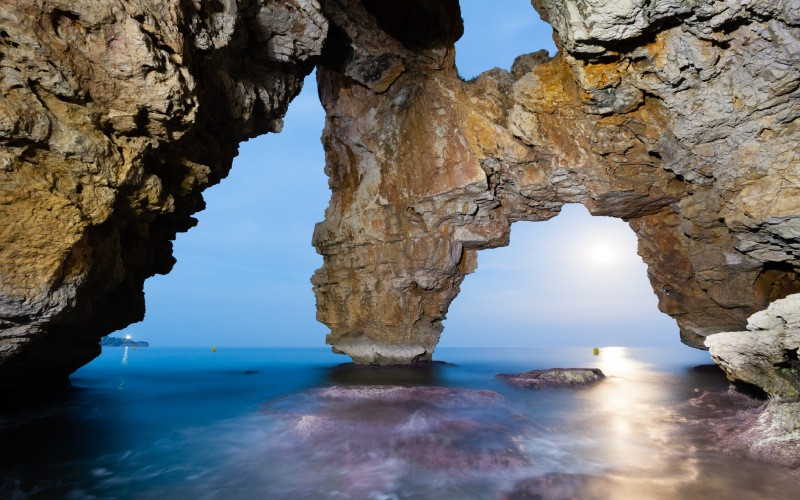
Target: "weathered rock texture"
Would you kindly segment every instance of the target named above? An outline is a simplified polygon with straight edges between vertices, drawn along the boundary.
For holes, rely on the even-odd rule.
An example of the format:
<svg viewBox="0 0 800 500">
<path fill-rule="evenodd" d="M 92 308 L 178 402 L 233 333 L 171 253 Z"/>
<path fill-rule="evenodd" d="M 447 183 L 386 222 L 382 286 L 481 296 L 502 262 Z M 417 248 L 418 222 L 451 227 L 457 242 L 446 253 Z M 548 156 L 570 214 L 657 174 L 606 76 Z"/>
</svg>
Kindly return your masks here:
<svg viewBox="0 0 800 500">
<path fill-rule="evenodd" d="M 708 440 L 714 449 L 728 453 L 744 455 L 757 460 L 800 470 L 800 402 L 796 400 L 786 400 L 772 399 L 766 402 L 751 398 L 734 391 L 723 393 L 707 392 L 689 401 L 682 423 L 695 428 Z"/>
<path fill-rule="evenodd" d="M 761 388 L 770 396 L 776 398 L 800 398 L 800 360 L 797 355 L 800 351 L 800 294 L 796 294 L 774 302 L 766 310 L 756 313 L 748 319 L 747 331 L 718 333 L 706 337 L 705 342 L 714 360 L 726 373 L 730 380 L 744 382 Z"/>
<path fill-rule="evenodd" d="M 328 25 L 315 0 L 160 1 L 148 0 L 3 0 L 0 7 L 0 392 L 66 382 L 68 374 L 100 353 L 99 337 L 144 317 L 143 281 L 152 274 L 169 272 L 173 264 L 171 239 L 195 224 L 192 214 L 204 207 L 200 191 L 226 176 L 241 140 L 281 128 L 281 118 L 322 50 Z"/>
<path fill-rule="evenodd" d="M 743 328 L 747 317 L 774 300 L 799 290 L 800 173 L 797 146 L 800 136 L 800 10 L 795 2 L 745 0 L 592 2 L 581 0 L 534 0 L 535 7 L 555 28 L 559 54 L 551 59 L 542 52 L 519 57 L 509 73 L 495 68 L 466 83 L 455 69 L 453 44 L 462 30 L 455 0 L 392 2 L 341 0 L 322 2 L 340 59 L 323 61 L 317 77 L 328 120 L 323 134 L 332 198 L 325 220 L 315 229 L 314 242 L 325 263 L 314 277 L 319 319 L 331 328 L 328 342 L 358 362 L 393 363 L 430 358 L 442 330 L 442 322 L 464 276 L 476 269 L 476 250 L 508 244 L 510 225 L 519 220 L 540 221 L 556 216 L 564 203 L 583 203 L 593 214 L 621 217 L 634 229 L 661 310 L 678 320 L 683 342 L 702 349 L 706 334 Z"/>
<path fill-rule="evenodd" d="M 564 203 L 584 203 L 592 213 L 624 218 L 636 232 L 661 309 L 678 320 L 684 342 L 700 348 L 707 334 L 744 328 L 746 317 L 799 288 L 800 179 L 797 146 L 800 135 L 800 12 L 795 1 L 727 0 L 630 0 L 623 2 L 534 0 L 534 6 L 555 27 L 560 53 L 552 59 L 542 52 L 519 57 L 510 72 L 494 69 L 467 83 L 457 77 L 453 46 L 463 30 L 457 0 L 125 0 L 3 0 L 0 11 L 0 387 L 66 380 L 67 374 L 97 354 L 99 337 L 143 317 L 142 281 L 152 274 L 168 272 L 173 263 L 170 240 L 193 225 L 192 213 L 202 208 L 201 189 L 224 178 L 240 140 L 280 128 L 280 118 L 306 75 L 317 63 L 321 98 L 328 115 L 323 137 L 332 196 L 324 221 L 316 227 L 313 240 L 325 263 L 313 278 L 320 320 L 332 328 L 328 342 L 358 362 L 386 364 L 429 359 L 438 341 L 447 309 L 465 275 L 475 269 L 477 250 L 508 244 L 511 222 L 555 217 Z"/>
<path fill-rule="evenodd" d="M 554 368 L 545 370 L 534 370 L 519 374 L 500 374 L 496 377 L 503 380 L 511 386 L 519 388 L 542 389 L 564 387 L 576 387 L 590 385 L 605 378 L 604 374 L 600 369 L 594 368 Z"/>
</svg>

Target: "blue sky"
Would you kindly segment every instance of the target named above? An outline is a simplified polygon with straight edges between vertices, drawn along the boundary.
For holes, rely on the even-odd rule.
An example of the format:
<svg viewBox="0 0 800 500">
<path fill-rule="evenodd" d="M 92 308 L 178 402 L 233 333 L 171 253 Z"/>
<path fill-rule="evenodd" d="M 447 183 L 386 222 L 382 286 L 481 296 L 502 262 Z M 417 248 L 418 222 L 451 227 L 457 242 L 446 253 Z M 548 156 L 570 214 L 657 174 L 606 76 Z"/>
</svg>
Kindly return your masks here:
<svg viewBox="0 0 800 500">
<path fill-rule="evenodd" d="M 310 244 L 314 224 L 322 219 L 329 196 L 320 136 L 325 121 L 312 74 L 300 96 L 291 103 L 282 133 L 265 135 L 242 144 L 230 176 L 204 193 L 208 208 L 198 215 L 199 225 L 176 239 L 174 252 L 178 262 L 170 274 L 149 279 L 145 285 L 147 312 L 145 320 L 123 331 L 157 346 L 217 345 L 224 346 L 323 346 L 327 328 L 315 320 L 315 304 L 309 278 L 323 261 Z M 646 279 L 646 268 L 637 255 L 635 236 L 624 222 L 604 217 L 591 217 L 582 206 L 567 206 L 559 216 L 547 222 L 514 224 L 509 247 L 479 252 L 478 272 L 467 277 L 447 317 L 441 346 L 652 345 L 679 342 L 675 322 L 657 310 L 656 299 Z M 466 35 L 456 45 L 459 73 L 467 79 L 495 66 L 509 69 L 515 56 L 544 48 L 554 53 L 550 26 L 540 21 L 528 0 L 461 0 Z"/>
</svg>

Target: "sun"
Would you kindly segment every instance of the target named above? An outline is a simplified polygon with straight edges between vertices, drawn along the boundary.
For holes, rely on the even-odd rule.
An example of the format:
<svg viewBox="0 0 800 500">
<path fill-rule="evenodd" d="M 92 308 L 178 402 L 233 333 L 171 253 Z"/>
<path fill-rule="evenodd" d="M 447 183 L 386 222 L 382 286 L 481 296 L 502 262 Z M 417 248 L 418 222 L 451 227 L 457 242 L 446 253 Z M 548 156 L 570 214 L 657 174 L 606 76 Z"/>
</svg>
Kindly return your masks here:
<svg viewBox="0 0 800 500">
<path fill-rule="evenodd" d="M 609 264 L 614 260 L 615 256 L 614 248 L 608 244 L 600 242 L 595 242 L 589 248 L 589 254 L 593 262 L 600 264 Z"/>
</svg>

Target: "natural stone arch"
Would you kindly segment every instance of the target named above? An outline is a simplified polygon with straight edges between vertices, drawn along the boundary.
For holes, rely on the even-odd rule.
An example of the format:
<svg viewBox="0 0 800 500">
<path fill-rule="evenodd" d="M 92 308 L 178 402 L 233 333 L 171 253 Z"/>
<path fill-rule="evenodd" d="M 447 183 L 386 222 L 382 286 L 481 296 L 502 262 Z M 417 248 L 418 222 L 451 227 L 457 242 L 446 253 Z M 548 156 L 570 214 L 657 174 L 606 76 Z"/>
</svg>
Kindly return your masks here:
<svg viewBox="0 0 800 500">
<path fill-rule="evenodd" d="M 622 217 L 635 229 L 662 310 L 678 319 L 684 341 L 699 348 L 706 333 L 743 328 L 747 315 L 798 288 L 800 198 L 797 163 L 800 51 L 796 50 L 800 21 L 791 2 L 729 1 L 706 3 L 632 1 L 590 5 L 582 0 L 534 0 L 535 7 L 555 27 L 560 53 L 551 60 L 537 54 L 520 57 L 511 72 L 489 71 L 472 82 L 460 82 L 453 64 L 453 44 L 461 32 L 457 1 L 227 0 L 220 2 L 131 0 L 122 4 L 85 1 L 43 0 L 0 4 L 1 73 L 0 126 L 0 392 L 64 383 L 69 373 L 99 354 L 98 338 L 143 317 L 143 280 L 172 268 L 171 239 L 194 224 L 191 215 L 203 206 L 201 190 L 225 177 L 240 140 L 281 128 L 281 116 L 314 65 L 319 65 L 320 95 L 328 116 L 324 140 L 333 197 L 324 222 L 315 229 L 314 243 L 326 261 L 314 277 L 319 319 L 331 328 L 329 344 L 363 362 L 403 362 L 430 357 L 441 330 L 441 321 L 465 274 L 474 269 L 476 249 L 506 244 L 510 222 L 551 218 L 565 202 L 584 203 L 592 213 Z M 424 34 L 414 27 L 424 11 Z"/>
<path fill-rule="evenodd" d="M 787 95 L 777 110 L 763 108 L 780 91 L 757 76 L 773 61 L 760 60 L 761 68 L 742 69 L 742 60 L 755 61 L 761 53 L 797 62 L 797 56 L 756 33 L 740 12 L 669 11 L 643 18 L 644 5 L 630 6 L 635 29 L 593 24 L 587 18 L 613 14 L 588 10 L 581 19 L 555 1 L 536 4 L 566 40 L 553 60 L 540 53 L 519 57 L 510 72 L 492 69 L 469 83 L 458 80 L 449 36 L 423 50 L 387 36 L 380 25 L 354 2 L 341 2 L 348 17 L 326 12 L 355 56 L 345 66 L 326 66 L 319 70 L 320 93 L 329 118 L 323 135 L 333 196 L 324 222 L 316 226 L 314 243 L 326 261 L 314 277 L 319 319 L 332 329 L 327 342 L 358 362 L 387 364 L 429 359 L 442 331 L 441 322 L 465 275 L 476 268 L 476 250 L 507 244 L 510 222 L 545 220 L 555 215 L 563 203 L 584 203 L 591 213 L 623 218 L 636 233 L 660 309 L 678 320 L 683 342 L 702 349 L 706 334 L 743 328 L 746 318 L 772 300 L 797 290 L 797 246 L 786 238 L 800 211 L 795 190 L 781 188 L 792 183 L 797 171 L 782 160 L 793 156 L 791 143 L 761 134 L 793 106 Z M 747 104 L 729 83 L 744 76 L 756 90 Z M 712 18 L 715 26 L 707 35 L 696 32 Z M 776 29 L 791 31 L 790 25 L 778 23 Z M 757 151 L 761 165 L 753 169 Z"/>
</svg>

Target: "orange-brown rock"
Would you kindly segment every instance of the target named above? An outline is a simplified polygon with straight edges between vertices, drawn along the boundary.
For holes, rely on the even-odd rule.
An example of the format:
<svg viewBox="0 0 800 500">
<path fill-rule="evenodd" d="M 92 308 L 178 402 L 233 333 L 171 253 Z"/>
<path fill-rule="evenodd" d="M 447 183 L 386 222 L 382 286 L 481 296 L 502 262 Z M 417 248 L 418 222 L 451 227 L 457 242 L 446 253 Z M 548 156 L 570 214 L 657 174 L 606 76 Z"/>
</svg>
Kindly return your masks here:
<svg viewBox="0 0 800 500">
<path fill-rule="evenodd" d="M 661 309 L 677 320 L 684 343 L 700 348 L 707 334 L 743 328 L 749 315 L 800 288 L 797 276 L 800 235 L 800 160 L 797 155 L 800 108 L 800 31 L 796 12 L 782 3 L 766 6 L 759 2 L 673 3 L 629 2 L 601 4 L 572 0 L 534 0 L 535 7 L 554 25 L 560 53 L 550 60 L 544 52 L 519 57 L 510 72 L 494 69 L 467 83 L 458 78 L 452 45 L 462 29 L 449 18 L 458 7 L 454 1 L 427 2 L 427 36 L 422 42 L 412 23 L 398 27 L 398 19 L 412 18 L 419 5 L 342 0 L 322 2 L 323 11 L 339 34 L 336 52 L 352 56 L 318 69 L 320 94 L 328 116 L 324 136 L 332 198 L 324 221 L 315 229 L 314 244 L 326 260 L 313 278 L 320 320 L 332 329 L 327 342 L 358 362 L 384 364 L 429 359 L 438 341 L 447 310 L 466 274 L 476 269 L 476 250 L 508 244 L 510 224 L 518 220 L 543 221 L 556 215 L 564 203 L 583 203 L 594 214 L 624 218 L 639 237 L 639 248 Z"/>
<path fill-rule="evenodd" d="M 143 318 L 144 311 L 143 282 L 149 275 L 169 272 L 174 262 L 171 252 L 174 235 L 195 225 L 191 215 L 204 207 L 201 191 L 226 176 L 241 140 L 281 128 L 288 102 L 300 91 L 303 77 L 311 71 L 327 34 L 327 23 L 313 0 L 212 2 L 132 0 L 113 2 L 97 0 L 0 0 L 0 392 L 63 384 L 70 373 L 99 354 L 99 337 Z"/>
</svg>

